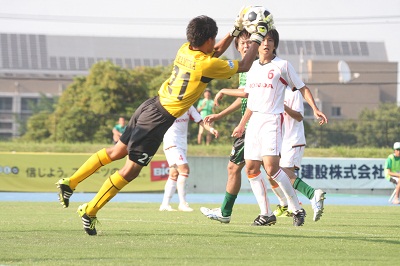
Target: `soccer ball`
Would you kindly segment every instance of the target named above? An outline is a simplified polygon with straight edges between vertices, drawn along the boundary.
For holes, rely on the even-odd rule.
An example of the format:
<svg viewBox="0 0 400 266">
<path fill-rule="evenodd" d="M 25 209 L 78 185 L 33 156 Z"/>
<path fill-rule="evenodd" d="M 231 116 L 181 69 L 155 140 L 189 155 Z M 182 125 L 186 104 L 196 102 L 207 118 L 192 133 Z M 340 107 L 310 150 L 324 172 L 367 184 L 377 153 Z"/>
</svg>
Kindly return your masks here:
<svg viewBox="0 0 400 266">
<path fill-rule="evenodd" d="M 252 33 L 257 32 L 257 25 L 260 20 L 265 20 L 270 13 L 265 7 L 261 6 L 249 6 L 244 10 L 243 21 L 243 25 L 247 32 Z"/>
</svg>

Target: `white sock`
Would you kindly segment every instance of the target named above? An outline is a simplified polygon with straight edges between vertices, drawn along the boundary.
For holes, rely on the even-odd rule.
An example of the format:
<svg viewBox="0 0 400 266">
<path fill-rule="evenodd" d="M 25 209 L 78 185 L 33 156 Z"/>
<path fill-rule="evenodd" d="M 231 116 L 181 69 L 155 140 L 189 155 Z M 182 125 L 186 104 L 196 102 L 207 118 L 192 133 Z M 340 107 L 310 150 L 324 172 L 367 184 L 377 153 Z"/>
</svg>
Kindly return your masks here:
<svg viewBox="0 0 400 266">
<path fill-rule="evenodd" d="M 168 206 L 170 203 L 170 201 L 176 190 L 177 186 L 177 181 L 173 180 L 170 178 L 169 177 L 165 185 L 164 189 L 164 193 L 162 205 L 164 206 Z"/>
<path fill-rule="evenodd" d="M 287 206 L 288 204 L 288 202 L 284 193 L 280 187 L 279 188 L 279 184 L 277 187 L 271 187 L 272 190 L 277 197 L 279 201 L 279 204 L 282 206 Z"/>
<path fill-rule="evenodd" d="M 270 216 L 273 214 L 269 206 L 269 203 L 267 193 L 266 179 L 265 178 L 260 172 L 257 176 L 253 177 L 252 178 L 248 177 L 253 193 L 255 196 L 260 209 L 260 214 L 265 216 Z"/>
<path fill-rule="evenodd" d="M 177 188 L 178 192 L 179 200 L 181 204 L 186 204 L 186 179 L 188 178 L 188 174 L 180 174 L 178 175 L 177 184 Z"/>
<path fill-rule="evenodd" d="M 288 209 L 293 212 L 297 211 L 301 209 L 297 195 L 291 183 L 289 178 L 285 172 L 281 169 L 279 169 L 277 173 L 273 176 L 272 177 L 279 185 L 284 194 L 285 195 L 288 202 Z"/>
</svg>

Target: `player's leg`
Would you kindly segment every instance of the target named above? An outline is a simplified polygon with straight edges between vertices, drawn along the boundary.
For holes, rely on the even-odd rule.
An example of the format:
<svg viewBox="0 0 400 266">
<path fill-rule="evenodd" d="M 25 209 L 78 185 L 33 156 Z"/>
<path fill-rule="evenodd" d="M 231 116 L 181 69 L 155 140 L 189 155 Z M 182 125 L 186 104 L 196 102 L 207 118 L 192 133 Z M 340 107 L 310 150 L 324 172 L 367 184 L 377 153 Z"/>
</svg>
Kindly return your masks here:
<svg viewBox="0 0 400 266">
<path fill-rule="evenodd" d="M 78 184 L 90 176 L 103 166 L 108 164 L 113 161 L 121 159 L 127 155 L 126 145 L 121 142 L 118 142 L 117 145 L 107 148 L 105 148 L 95 153 L 83 164 L 79 168 L 70 178 L 64 178 L 59 180 L 56 184 L 59 190 L 59 198 L 61 205 L 66 209 L 69 205 L 69 200 Z"/>
<path fill-rule="evenodd" d="M 92 235 L 96 235 L 97 233 L 95 226 L 97 221 L 97 212 L 108 202 L 124 187 L 131 181 L 138 176 L 143 166 L 138 164 L 134 162 L 129 159 L 128 158 L 123 168 L 113 174 L 105 181 L 100 189 L 93 199 L 88 203 L 84 204 L 79 207 L 77 212 L 81 217 L 84 229 L 87 234 Z"/>
<path fill-rule="evenodd" d="M 223 223 L 228 223 L 230 222 L 234 204 L 241 187 L 241 172 L 245 164 L 244 161 L 244 136 L 235 139 L 233 144 L 232 149 L 230 156 L 230 160 L 227 167 L 228 174 L 228 178 L 226 186 L 226 191 L 225 195 L 224 200 L 220 208 L 212 209 L 204 207 L 200 208 L 201 212 L 207 217 L 213 220 L 217 220 Z"/>
<path fill-rule="evenodd" d="M 265 135 L 271 128 L 271 126 L 268 122 L 268 117 L 264 114 L 256 112 L 253 112 L 246 129 L 244 156 L 246 163 L 246 173 L 254 195 L 260 208 L 260 215 L 254 220 L 253 225 L 268 225 L 275 224 L 276 220 L 276 217 L 273 213 L 270 208 L 267 192 L 266 179 L 261 173 L 260 169 L 262 164 L 264 149 L 270 150 L 266 147 L 270 144 L 266 142 Z"/>
<path fill-rule="evenodd" d="M 245 136 L 244 134 L 240 137 L 235 139 L 233 144 L 229 162 L 227 168 L 228 174 L 228 178 L 226 186 L 226 191 L 225 195 L 224 200 L 221 206 L 221 213 L 223 217 L 230 217 L 232 213 L 234 204 L 241 187 L 241 172 L 245 164 L 244 155 L 244 140 Z"/>
<path fill-rule="evenodd" d="M 161 205 L 159 209 L 161 211 L 177 211 L 170 206 L 170 201 L 175 193 L 177 188 L 178 170 L 177 172 L 176 165 L 174 165 L 170 167 L 169 172 L 169 177 L 165 185 L 164 190 L 163 200 Z"/>
<path fill-rule="evenodd" d="M 276 223 L 276 218 L 271 210 L 267 194 L 267 188 L 266 181 L 265 177 L 261 173 L 260 169 L 262 162 L 257 160 L 250 160 L 246 159 L 246 172 L 250 185 L 255 196 L 260 209 L 260 213 L 254 221 L 252 225 L 257 226 L 271 225 Z"/>
<path fill-rule="evenodd" d="M 177 211 L 170 206 L 170 201 L 176 191 L 177 187 L 177 182 L 179 173 L 177 169 L 177 161 L 179 161 L 179 155 L 177 151 L 177 147 L 176 146 L 172 146 L 165 149 L 164 150 L 165 155 L 167 160 L 170 167 L 169 170 L 169 177 L 166 183 L 164 188 L 164 192 L 163 201 L 159 209 L 161 211 Z"/>
<path fill-rule="evenodd" d="M 305 145 L 296 146 L 296 147 L 289 146 L 284 144 L 282 150 L 282 156 L 280 164 L 290 178 L 294 188 L 297 190 L 309 199 L 314 213 L 313 217 L 313 221 L 318 221 L 321 217 L 323 213 L 324 207 L 325 192 L 320 189 L 315 189 L 309 185 L 301 179 L 296 176 L 295 171 L 300 168 L 301 162 L 304 152 Z"/>
<path fill-rule="evenodd" d="M 278 183 L 285 195 L 288 201 L 288 208 L 293 214 L 293 225 L 296 226 L 300 226 L 304 224 L 305 212 L 305 210 L 301 208 L 297 195 L 290 181 L 290 179 L 283 169 L 279 168 L 279 170 L 274 174 L 270 176 Z M 294 173 L 290 174 L 294 175 Z"/>
<path fill-rule="evenodd" d="M 284 215 L 289 216 L 288 207 L 288 203 L 285 195 L 281 188 L 280 188 L 278 183 L 271 178 L 269 176 L 268 180 L 270 184 L 271 188 L 271 189 L 278 199 L 279 200 L 279 204 L 278 204 L 276 209 L 273 211 L 274 215 L 278 217 Z"/>
<path fill-rule="evenodd" d="M 225 195 L 224 200 L 221 206 L 221 212 L 222 216 L 226 217 L 230 217 L 232 213 L 234 204 L 241 187 L 241 172 L 243 168 L 246 165 L 243 163 L 238 165 L 231 161 L 230 160 L 227 167 L 228 171 L 228 178 L 226 186 L 226 191 Z"/>
<path fill-rule="evenodd" d="M 228 170 L 228 178 L 226 186 L 226 190 L 223 202 L 220 208 L 211 209 L 206 207 L 201 207 L 200 210 L 205 216 L 213 220 L 221 221 L 219 222 L 224 223 L 229 223 L 231 220 L 231 216 L 233 209 L 234 204 L 241 187 L 241 171 L 245 164 L 243 163 L 238 165 L 230 161 L 227 168 Z"/>
<path fill-rule="evenodd" d="M 179 173 L 177 181 L 177 188 L 178 192 L 179 202 L 178 210 L 188 212 L 192 212 L 193 210 L 189 205 L 186 200 L 186 185 L 187 179 L 189 176 L 189 168 L 188 164 L 186 160 L 186 155 L 184 158 L 185 163 L 178 165 L 178 171 Z"/>
<path fill-rule="evenodd" d="M 299 169 L 304 152 L 305 145 L 293 147 L 291 145 L 283 144 L 282 151 L 282 156 L 280 161 L 280 165 L 285 171 L 291 179 L 291 183 L 293 184 L 293 187 L 309 199 L 311 200 L 314 194 L 315 189 L 307 184 L 295 175 L 289 175 L 288 171 L 295 173 L 295 169 Z"/>
<path fill-rule="evenodd" d="M 144 102 L 136 111 L 130 122 L 134 121 L 135 126 L 129 128 L 129 135 L 123 134 L 120 140 L 125 136 L 129 139 L 128 152 L 129 156 L 124 166 L 113 174 L 105 181 L 97 194 L 89 203 L 82 205 L 78 208 L 78 212 L 82 219 L 84 230 L 90 235 L 96 235 L 95 225 L 97 212 L 118 193 L 121 189 L 138 176 L 143 167 L 148 165 L 162 142 L 164 134 L 173 123 L 176 118 L 169 114 L 160 104 L 158 97 L 154 97 Z"/>
</svg>

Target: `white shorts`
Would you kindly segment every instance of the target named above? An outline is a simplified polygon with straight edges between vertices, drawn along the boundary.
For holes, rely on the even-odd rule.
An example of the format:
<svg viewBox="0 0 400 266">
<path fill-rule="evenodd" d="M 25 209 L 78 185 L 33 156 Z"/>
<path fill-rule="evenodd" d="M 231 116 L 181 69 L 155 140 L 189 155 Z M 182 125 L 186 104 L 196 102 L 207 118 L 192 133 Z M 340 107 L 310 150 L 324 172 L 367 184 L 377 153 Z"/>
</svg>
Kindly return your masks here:
<svg viewBox="0 0 400 266">
<path fill-rule="evenodd" d="M 186 154 L 187 154 L 186 150 L 176 147 L 171 147 L 163 151 L 164 152 L 170 168 L 171 167 L 175 165 L 181 165 L 189 163 L 187 161 Z"/>
<path fill-rule="evenodd" d="M 300 169 L 302 158 L 304 154 L 305 146 L 306 145 L 297 145 L 293 147 L 293 146 L 283 143 L 282 148 L 281 154 L 280 165 L 282 167 L 293 167 L 296 169 Z"/>
<path fill-rule="evenodd" d="M 244 158 L 248 160 L 255 160 L 262 161 L 262 157 L 267 156 L 272 156 L 279 155 L 281 151 L 282 141 L 282 126 L 283 118 L 282 114 L 264 114 L 256 112 L 253 112 L 246 129 L 245 141 Z"/>
</svg>

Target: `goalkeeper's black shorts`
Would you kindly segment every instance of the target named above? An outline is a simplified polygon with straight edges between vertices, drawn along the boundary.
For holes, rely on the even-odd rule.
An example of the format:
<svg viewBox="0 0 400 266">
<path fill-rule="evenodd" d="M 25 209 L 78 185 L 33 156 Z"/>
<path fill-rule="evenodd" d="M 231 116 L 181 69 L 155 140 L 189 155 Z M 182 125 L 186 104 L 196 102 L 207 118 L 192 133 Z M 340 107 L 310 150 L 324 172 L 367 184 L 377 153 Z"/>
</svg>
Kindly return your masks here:
<svg viewBox="0 0 400 266">
<path fill-rule="evenodd" d="M 232 149 L 230 156 L 230 161 L 236 164 L 237 165 L 243 164 L 245 162 L 244 157 L 244 145 L 245 133 L 242 133 L 244 134 L 240 137 L 235 139 L 233 144 Z"/>
<path fill-rule="evenodd" d="M 165 132 L 169 129 L 176 119 L 176 118 L 169 113 L 160 103 L 158 96 L 146 100 L 143 104 L 141 104 L 132 116 L 128 124 L 126 129 L 119 140 L 126 145 L 128 150 L 129 159 L 140 165 L 144 166 L 148 165 L 154 155 L 157 151 L 163 140 Z"/>
</svg>

